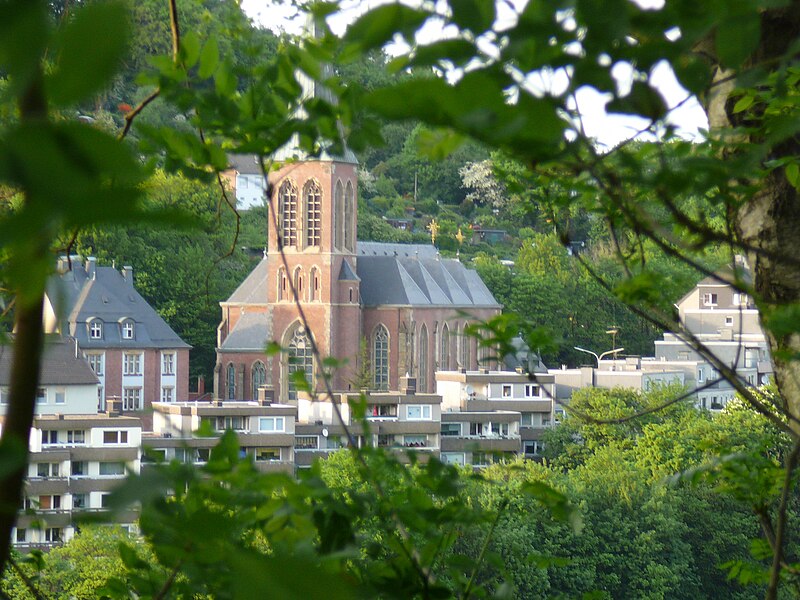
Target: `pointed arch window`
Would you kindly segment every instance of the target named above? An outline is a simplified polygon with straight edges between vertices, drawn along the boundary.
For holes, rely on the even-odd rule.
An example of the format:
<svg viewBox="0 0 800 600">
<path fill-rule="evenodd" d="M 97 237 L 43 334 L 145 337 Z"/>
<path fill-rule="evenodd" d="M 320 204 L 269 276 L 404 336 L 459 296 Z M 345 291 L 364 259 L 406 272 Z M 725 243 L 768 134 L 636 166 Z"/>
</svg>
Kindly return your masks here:
<svg viewBox="0 0 800 600">
<path fill-rule="evenodd" d="M 293 246 L 297 246 L 297 192 L 293 184 L 289 181 L 285 181 L 279 188 L 279 205 L 281 233 L 279 242 L 280 241 L 284 247 Z"/>
<path fill-rule="evenodd" d="M 311 271 L 309 286 L 310 284 L 310 301 L 320 301 L 320 273 L 318 268 L 313 267 Z"/>
<path fill-rule="evenodd" d="M 287 375 L 286 387 L 289 400 L 297 400 L 297 386 L 295 382 L 295 373 L 300 372 L 304 373 L 306 381 L 310 384 L 313 390 L 314 385 L 313 378 L 314 369 L 313 360 L 313 354 L 310 340 L 306 331 L 302 326 L 298 325 L 294 330 L 289 340 L 288 346 L 287 363 L 287 367 L 285 371 Z"/>
<path fill-rule="evenodd" d="M 442 328 L 440 342 L 439 370 L 450 370 L 450 336 L 448 327 L 445 323 Z"/>
<path fill-rule="evenodd" d="M 236 394 L 235 367 L 233 363 L 228 363 L 226 371 L 226 378 L 227 392 L 226 397 L 230 400 L 235 400 Z"/>
<path fill-rule="evenodd" d="M 283 267 L 280 267 L 278 271 L 278 292 L 277 296 L 279 301 L 283 301 L 288 299 L 288 280 L 286 276 L 286 273 Z"/>
<path fill-rule="evenodd" d="M 294 290 L 297 298 L 302 301 L 304 293 L 304 278 L 302 270 L 299 266 L 294 272 L 293 279 Z"/>
<path fill-rule="evenodd" d="M 385 326 L 379 325 L 376 329 L 373 336 L 372 353 L 373 388 L 379 390 L 388 390 L 389 384 L 389 333 Z"/>
<path fill-rule="evenodd" d="M 348 180 L 345 192 L 344 223 L 344 245 L 347 250 L 353 252 L 355 248 L 354 241 L 355 229 L 354 210 L 354 193 L 352 184 Z"/>
<path fill-rule="evenodd" d="M 321 237 L 321 188 L 318 182 L 312 180 L 307 182 L 304 189 L 305 237 L 305 247 L 319 246 Z"/>
<path fill-rule="evenodd" d="M 419 367 L 418 380 L 418 390 L 421 392 L 427 392 L 428 368 L 428 332 L 426 327 L 423 323 L 419 336 L 419 359 L 418 363 Z"/>
<path fill-rule="evenodd" d="M 469 326 L 469 322 L 465 322 L 459 339 L 460 345 L 460 365 L 462 368 L 469 369 L 471 361 L 471 347 L 470 349 L 471 340 L 470 336 L 467 334 Z"/>
<path fill-rule="evenodd" d="M 267 380 L 266 373 L 266 368 L 263 362 L 257 361 L 252 365 L 251 376 L 251 395 L 254 400 L 258 400 L 258 392 L 260 387 L 265 385 Z"/>
<path fill-rule="evenodd" d="M 334 201 L 334 244 L 335 248 L 340 249 L 343 247 L 344 233 L 344 188 L 340 180 L 338 181 L 335 188 Z"/>
</svg>

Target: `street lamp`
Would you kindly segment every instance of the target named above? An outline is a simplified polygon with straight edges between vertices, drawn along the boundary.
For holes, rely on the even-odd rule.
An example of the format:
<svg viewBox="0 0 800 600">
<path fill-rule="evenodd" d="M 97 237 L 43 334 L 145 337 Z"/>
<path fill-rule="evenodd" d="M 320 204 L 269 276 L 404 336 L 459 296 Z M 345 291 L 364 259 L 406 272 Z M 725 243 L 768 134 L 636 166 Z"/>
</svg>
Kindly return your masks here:
<svg viewBox="0 0 800 600">
<path fill-rule="evenodd" d="M 599 370 L 600 364 L 600 360 L 606 356 L 622 352 L 625 348 L 619 348 L 613 349 L 609 351 L 604 352 L 599 355 L 592 351 L 575 346 L 574 349 L 579 351 L 593 355 L 597 361 L 597 367 Z"/>
</svg>

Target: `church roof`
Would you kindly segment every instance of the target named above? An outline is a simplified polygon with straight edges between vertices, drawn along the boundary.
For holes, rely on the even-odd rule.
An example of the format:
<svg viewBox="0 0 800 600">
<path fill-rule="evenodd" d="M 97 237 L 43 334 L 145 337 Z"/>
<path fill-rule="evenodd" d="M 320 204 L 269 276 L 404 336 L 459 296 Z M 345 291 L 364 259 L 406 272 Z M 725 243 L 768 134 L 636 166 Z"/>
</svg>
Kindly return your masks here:
<svg viewBox="0 0 800 600">
<path fill-rule="evenodd" d="M 268 272 L 268 260 L 265 256 L 227 300 L 228 303 L 257 304 L 265 304 L 267 300 Z"/>
<path fill-rule="evenodd" d="M 220 347 L 221 350 L 251 351 L 262 352 L 264 351 L 269 340 L 270 330 L 270 318 L 268 314 L 264 313 L 246 313 L 241 316 Z"/>
<path fill-rule="evenodd" d="M 499 304 L 475 271 L 467 269 L 460 261 L 452 259 L 440 259 L 434 246 L 424 245 L 383 244 L 372 242 L 365 243 L 359 242 L 358 274 L 361 279 L 361 296 L 365 306 L 394 305 L 466 308 L 500 308 Z"/>
</svg>

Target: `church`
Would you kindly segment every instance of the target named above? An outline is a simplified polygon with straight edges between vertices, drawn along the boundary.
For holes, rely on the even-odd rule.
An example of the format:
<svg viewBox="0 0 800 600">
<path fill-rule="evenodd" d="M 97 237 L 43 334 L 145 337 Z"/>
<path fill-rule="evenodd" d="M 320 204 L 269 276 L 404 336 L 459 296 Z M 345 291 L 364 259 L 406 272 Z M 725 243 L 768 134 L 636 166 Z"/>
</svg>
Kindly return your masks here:
<svg viewBox="0 0 800 600">
<path fill-rule="evenodd" d="M 343 363 L 332 375 L 333 392 L 346 392 L 363 388 L 368 378 L 370 390 L 398 390 L 401 377 L 415 378 L 418 392 L 434 392 L 434 373 L 439 370 L 477 369 L 480 350 L 475 339 L 462 335 L 469 322 L 489 319 L 502 309 L 475 271 L 466 268 L 459 260 L 442 258 L 434 246 L 422 244 L 407 245 L 357 241 L 357 159 L 349 150 L 344 157 L 326 157 L 286 163 L 281 169 L 271 173 L 267 248 L 261 261 L 227 300 L 221 302 L 222 317 L 218 332 L 214 395 L 225 400 L 257 400 L 260 388 L 265 388 L 276 401 L 294 403 L 298 399 L 292 372 L 302 369 L 314 389 L 321 390 L 320 370 L 310 346 L 312 338 L 323 358 L 332 357 Z M 265 348 L 275 341 L 284 351 L 267 357 Z"/>
</svg>

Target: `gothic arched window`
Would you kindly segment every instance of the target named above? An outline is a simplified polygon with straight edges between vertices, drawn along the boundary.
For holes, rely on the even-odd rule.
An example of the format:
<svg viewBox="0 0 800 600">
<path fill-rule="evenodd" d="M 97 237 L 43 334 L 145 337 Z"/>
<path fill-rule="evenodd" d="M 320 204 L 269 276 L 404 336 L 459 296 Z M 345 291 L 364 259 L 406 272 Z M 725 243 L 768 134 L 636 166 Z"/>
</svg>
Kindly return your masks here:
<svg viewBox="0 0 800 600">
<path fill-rule="evenodd" d="M 320 273 L 318 267 L 313 267 L 311 271 L 310 279 L 309 284 L 310 288 L 310 301 L 320 301 Z"/>
<path fill-rule="evenodd" d="M 374 333 L 372 343 L 372 358 L 373 388 L 379 390 L 388 390 L 389 386 L 389 333 L 385 326 L 379 324 Z"/>
<path fill-rule="evenodd" d="M 235 371 L 235 367 L 233 363 L 228 363 L 226 371 L 227 397 L 230 400 L 234 400 L 236 396 L 236 388 Z"/>
<path fill-rule="evenodd" d="M 314 369 L 313 360 L 313 354 L 310 340 L 306 331 L 302 326 L 297 325 L 289 339 L 288 348 L 286 375 L 286 385 L 287 395 L 290 400 L 297 400 L 297 387 L 294 373 L 302 371 L 305 375 L 305 379 L 313 389 L 314 385 L 313 378 Z"/>
<path fill-rule="evenodd" d="M 305 245 L 308 247 L 320 245 L 321 229 L 321 188 L 318 182 L 312 180 L 306 183 L 303 194 L 305 205 Z"/>
<path fill-rule="evenodd" d="M 428 332 L 426 326 L 423 324 L 420 331 L 419 338 L 419 358 L 418 363 L 419 367 L 418 378 L 418 384 L 417 389 L 421 392 L 427 392 L 428 368 Z"/>
<path fill-rule="evenodd" d="M 348 180 L 345 192 L 344 228 L 344 245 L 346 249 L 352 252 L 355 250 L 355 238 L 354 199 L 354 193 L 352 184 Z"/>
<path fill-rule="evenodd" d="M 302 271 L 303 270 L 299 267 L 294 270 L 293 281 L 294 289 L 296 298 L 302 301 L 304 292 L 304 277 Z"/>
<path fill-rule="evenodd" d="M 471 361 L 471 350 L 470 346 L 471 342 L 471 338 L 467 334 L 469 324 L 465 321 L 459 341 L 460 343 L 460 363 L 462 368 L 469 369 Z"/>
<path fill-rule="evenodd" d="M 278 287 L 277 296 L 279 301 L 288 300 L 288 282 L 284 268 L 280 267 L 278 271 L 278 275 L 277 280 Z"/>
<path fill-rule="evenodd" d="M 279 217 L 281 232 L 279 240 L 284 247 L 297 246 L 297 192 L 293 184 L 289 181 L 285 181 L 279 188 Z"/>
<path fill-rule="evenodd" d="M 266 373 L 266 368 L 263 362 L 257 360 L 253 365 L 251 371 L 251 395 L 254 400 L 258 400 L 258 391 L 260 387 L 265 385 L 267 380 Z"/>
<path fill-rule="evenodd" d="M 445 323 L 442 328 L 440 343 L 439 370 L 450 370 L 450 336 L 448 327 Z"/>
<path fill-rule="evenodd" d="M 344 189 L 341 181 L 338 181 L 335 188 L 334 201 L 334 244 L 335 248 L 340 249 L 343 247 L 344 235 Z"/>
</svg>

